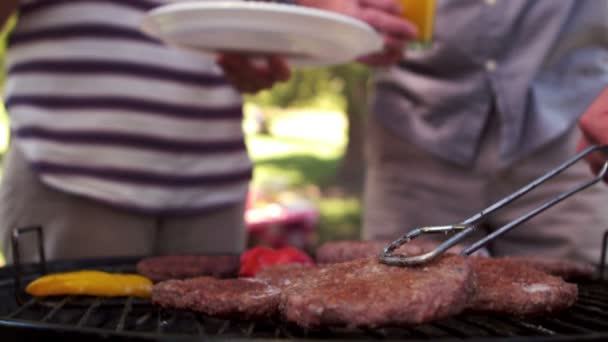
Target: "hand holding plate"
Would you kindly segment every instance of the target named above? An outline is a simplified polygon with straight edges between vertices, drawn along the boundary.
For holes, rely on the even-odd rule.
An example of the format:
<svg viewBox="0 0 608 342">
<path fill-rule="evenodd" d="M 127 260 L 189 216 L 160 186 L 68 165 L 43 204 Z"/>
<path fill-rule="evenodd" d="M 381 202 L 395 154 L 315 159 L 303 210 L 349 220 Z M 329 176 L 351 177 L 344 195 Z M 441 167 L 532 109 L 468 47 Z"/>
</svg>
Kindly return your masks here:
<svg viewBox="0 0 608 342">
<path fill-rule="evenodd" d="M 359 59 L 363 63 L 376 66 L 385 66 L 394 64 L 398 62 L 402 59 L 404 49 L 407 43 L 415 39 L 417 35 L 417 31 L 414 25 L 404 19 L 401 15 L 401 9 L 396 1 L 392 0 L 300 0 L 300 4 L 332 11 L 342 14 L 354 17 L 365 22 L 382 35 L 384 43 L 384 47 L 382 51 Z"/>
<path fill-rule="evenodd" d="M 277 56 L 271 56 L 260 58 L 255 58 L 245 54 L 233 53 L 223 53 L 218 56 L 217 61 L 218 65 L 222 68 L 226 77 L 235 88 L 244 93 L 255 93 L 262 90 L 271 88 L 275 83 L 288 80 L 291 73 L 286 61 L 282 58 Z"/>
</svg>

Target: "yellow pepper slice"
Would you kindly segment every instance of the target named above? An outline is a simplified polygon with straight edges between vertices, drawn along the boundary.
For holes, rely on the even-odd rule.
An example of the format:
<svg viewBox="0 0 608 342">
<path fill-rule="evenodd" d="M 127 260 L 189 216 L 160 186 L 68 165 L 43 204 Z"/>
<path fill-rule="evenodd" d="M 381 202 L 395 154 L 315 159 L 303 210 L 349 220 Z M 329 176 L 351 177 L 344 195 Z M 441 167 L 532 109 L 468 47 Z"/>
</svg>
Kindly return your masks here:
<svg viewBox="0 0 608 342">
<path fill-rule="evenodd" d="M 31 295 L 39 297 L 66 295 L 84 295 L 110 297 L 125 296 L 132 296 L 146 298 L 150 297 L 153 284 L 148 278 L 139 275 L 131 274 L 116 274 L 97 271 L 85 270 L 81 271 L 52 274 L 37 279 L 30 283 L 26 288 L 26 292 Z"/>
</svg>

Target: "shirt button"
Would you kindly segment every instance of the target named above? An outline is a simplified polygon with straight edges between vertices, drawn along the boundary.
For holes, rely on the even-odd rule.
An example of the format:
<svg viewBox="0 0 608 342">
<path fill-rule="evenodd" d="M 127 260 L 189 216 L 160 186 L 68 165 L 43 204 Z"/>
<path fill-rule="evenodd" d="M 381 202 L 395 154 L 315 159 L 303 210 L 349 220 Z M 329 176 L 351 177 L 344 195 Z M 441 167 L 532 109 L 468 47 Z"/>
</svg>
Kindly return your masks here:
<svg viewBox="0 0 608 342">
<path fill-rule="evenodd" d="M 487 5 L 492 6 L 496 4 L 497 0 L 484 0 Z"/>
<path fill-rule="evenodd" d="M 497 66 L 497 64 L 495 60 L 490 59 L 485 62 L 485 69 L 490 72 L 492 72 L 496 70 Z"/>
</svg>

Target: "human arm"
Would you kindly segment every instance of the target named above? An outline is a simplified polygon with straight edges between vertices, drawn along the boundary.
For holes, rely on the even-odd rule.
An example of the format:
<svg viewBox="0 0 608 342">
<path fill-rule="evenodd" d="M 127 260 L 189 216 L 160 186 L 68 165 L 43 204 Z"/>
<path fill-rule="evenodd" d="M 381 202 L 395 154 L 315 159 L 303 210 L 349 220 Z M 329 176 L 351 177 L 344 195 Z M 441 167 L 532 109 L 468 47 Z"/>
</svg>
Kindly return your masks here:
<svg viewBox="0 0 608 342">
<path fill-rule="evenodd" d="M 415 39 L 417 32 L 415 26 L 401 17 L 401 9 L 395 0 L 296 0 L 299 5 L 311 7 L 332 11 L 359 19 L 365 22 L 376 30 L 383 37 L 384 43 L 384 50 L 369 56 L 362 57 L 359 61 L 368 65 L 381 66 L 385 66 L 394 64 L 400 61 L 403 56 L 404 47 L 410 41 Z"/>
<path fill-rule="evenodd" d="M 362 58 L 358 61 L 371 65 L 380 65 L 384 66 L 393 64 L 401 60 L 405 44 L 416 36 L 416 30 L 414 26 L 400 17 L 401 10 L 395 0 L 295 0 L 296 4 L 335 12 L 362 20 L 374 28 L 384 37 L 384 48 L 381 52 Z M 224 70 L 227 77 L 236 88 L 245 93 L 254 93 L 260 90 L 272 87 L 276 82 L 287 80 L 291 75 L 285 59 L 278 57 L 271 57 L 254 63 L 246 55 L 238 54 L 222 54 L 217 61 Z"/>
<path fill-rule="evenodd" d="M 582 132 L 582 136 L 577 149 L 581 151 L 592 145 L 608 145 L 608 89 L 607 87 L 585 112 L 578 122 Z M 598 173 L 608 159 L 608 155 L 599 153 L 590 154 L 586 159 L 594 173 Z"/>
<path fill-rule="evenodd" d="M 217 62 L 223 70 L 226 77 L 233 86 L 242 93 L 255 93 L 261 90 L 270 88 L 277 82 L 287 81 L 291 77 L 291 72 L 286 62 L 283 58 L 276 56 L 270 56 L 262 59 L 254 60 L 245 54 L 231 53 L 224 53 L 217 57 Z"/>
<path fill-rule="evenodd" d="M 1 0 L 0 3 L 0 30 L 4 27 L 6 23 L 11 16 L 16 10 L 18 6 L 19 0 Z"/>
</svg>

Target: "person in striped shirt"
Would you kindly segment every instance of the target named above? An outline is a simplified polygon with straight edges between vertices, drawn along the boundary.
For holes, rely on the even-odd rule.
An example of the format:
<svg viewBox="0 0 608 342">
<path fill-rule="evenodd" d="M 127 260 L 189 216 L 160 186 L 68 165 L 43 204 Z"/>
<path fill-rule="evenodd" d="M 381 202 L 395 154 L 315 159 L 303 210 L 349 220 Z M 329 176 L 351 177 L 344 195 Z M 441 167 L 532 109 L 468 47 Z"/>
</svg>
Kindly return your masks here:
<svg viewBox="0 0 608 342">
<path fill-rule="evenodd" d="M 138 23 L 146 11 L 168 0 L 3 0 L 0 4 L 0 24 L 17 9 L 20 16 L 8 42 L 5 103 L 11 119 L 11 143 L 5 159 L 3 180 L 0 189 L 0 246 L 8 253 L 8 237 L 14 228 L 35 225 L 44 226 L 46 256 L 51 259 L 158 254 L 237 253 L 245 247 L 243 212 L 252 166 L 248 157 L 241 126 L 242 114 L 242 97 L 231 82 L 243 91 L 253 92 L 289 77 L 289 72 L 281 58 L 270 58 L 265 66 L 247 64 L 246 57 L 235 55 L 221 57 L 220 64 L 227 70 L 233 60 L 243 61 L 248 85 L 242 88 L 241 79 L 226 78 L 220 65 L 199 55 L 169 48 L 139 32 Z M 386 37 L 386 51 L 367 59 L 367 63 L 390 64 L 412 34 L 410 25 L 398 18 L 390 0 L 297 0 L 301 5 L 319 7 L 365 19 Z M 34 255 L 34 243 L 24 240 L 22 250 L 25 260 Z"/>
</svg>

